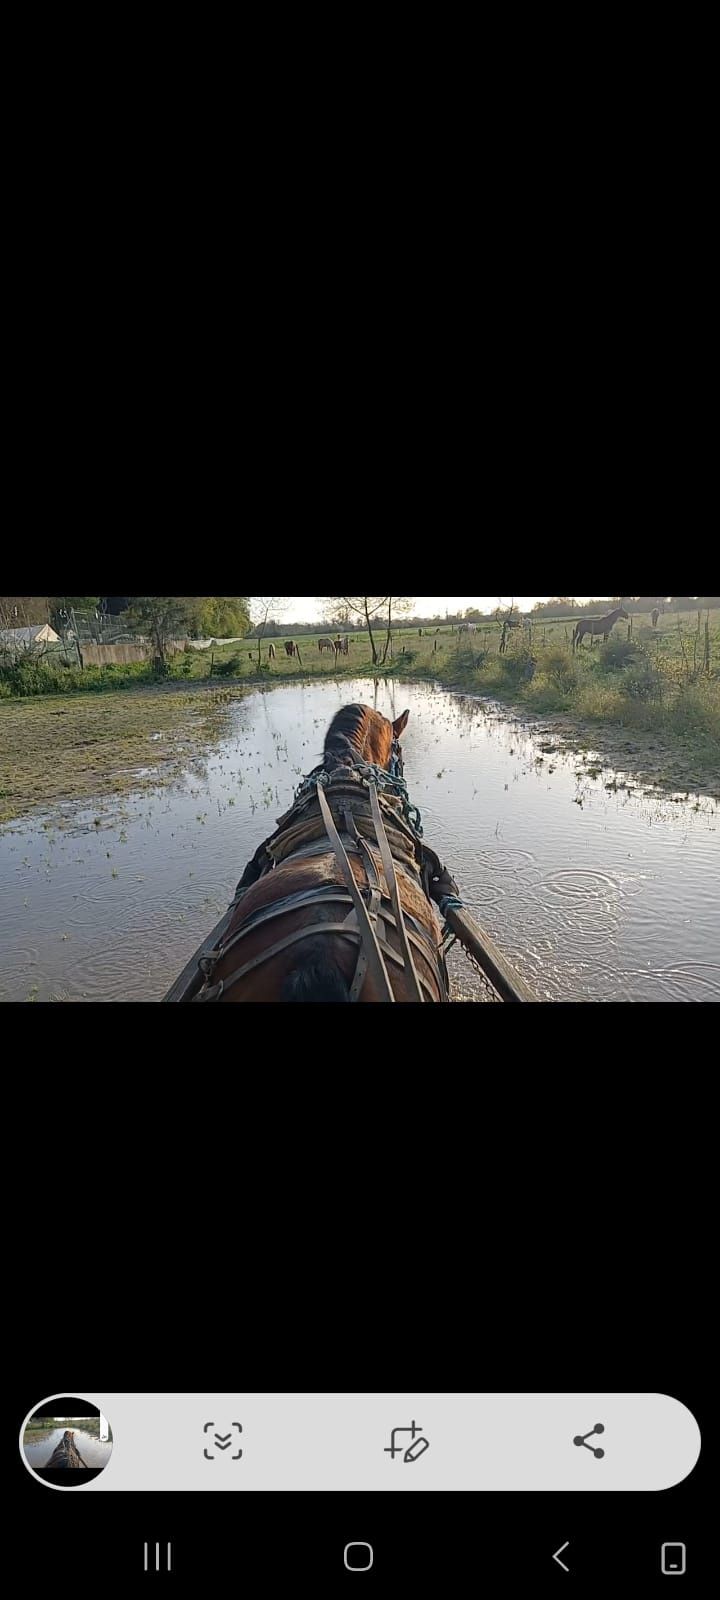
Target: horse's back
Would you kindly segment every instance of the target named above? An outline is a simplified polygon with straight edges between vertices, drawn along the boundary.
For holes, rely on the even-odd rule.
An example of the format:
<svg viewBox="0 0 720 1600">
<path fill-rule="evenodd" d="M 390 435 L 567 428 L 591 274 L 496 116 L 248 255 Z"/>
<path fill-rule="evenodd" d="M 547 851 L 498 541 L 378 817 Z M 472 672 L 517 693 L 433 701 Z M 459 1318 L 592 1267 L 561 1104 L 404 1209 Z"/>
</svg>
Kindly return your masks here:
<svg viewBox="0 0 720 1600">
<path fill-rule="evenodd" d="M 218 963 L 214 977 L 229 979 L 238 968 L 252 962 L 305 928 L 308 941 L 315 932 L 327 943 L 328 957 L 339 967 L 349 986 L 352 981 L 358 954 L 357 940 L 338 933 L 323 933 L 324 925 L 344 923 L 352 911 L 349 894 L 329 840 L 326 848 L 289 856 L 246 891 L 223 938 L 226 944 L 248 924 L 252 924 L 225 958 Z M 421 944 L 413 943 L 413 958 L 420 973 L 438 1000 L 443 998 L 435 953 L 441 942 L 442 930 L 438 916 L 417 878 L 396 859 L 395 867 L 402 913 L 426 931 L 416 935 Z M 286 982 L 303 960 L 304 938 L 262 961 L 229 989 L 227 998 L 240 1003 L 278 999 Z M 386 964 L 396 1000 L 404 999 L 405 973 L 391 957 Z M 369 887 L 364 858 L 353 852 L 348 855 L 355 880 L 361 892 Z M 378 848 L 370 846 L 381 893 L 387 902 L 390 898 Z M 401 951 L 394 927 L 384 924 L 389 946 L 399 957 Z M 320 890 L 318 898 L 302 904 L 297 899 Z M 269 916 L 274 906 L 278 908 L 276 916 Z M 331 897 L 334 888 L 339 898 Z"/>
</svg>

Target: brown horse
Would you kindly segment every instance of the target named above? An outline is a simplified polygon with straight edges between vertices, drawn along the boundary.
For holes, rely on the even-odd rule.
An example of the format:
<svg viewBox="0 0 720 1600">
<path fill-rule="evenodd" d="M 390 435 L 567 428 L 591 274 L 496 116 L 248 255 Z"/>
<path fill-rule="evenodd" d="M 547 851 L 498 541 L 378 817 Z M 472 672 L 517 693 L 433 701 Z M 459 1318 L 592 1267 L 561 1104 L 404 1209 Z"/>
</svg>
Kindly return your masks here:
<svg viewBox="0 0 720 1600">
<path fill-rule="evenodd" d="M 336 714 L 326 738 L 322 765 L 302 784 L 292 808 L 279 822 L 277 832 L 260 847 L 238 886 L 235 911 L 216 949 L 199 963 L 206 982 L 196 1000 L 259 1001 L 447 1001 L 449 989 L 442 948 L 442 922 L 429 896 L 455 892 L 437 858 L 421 841 L 404 788 L 399 740 L 410 716 L 407 711 L 393 723 L 366 705 L 350 704 Z"/>
<path fill-rule="evenodd" d="M 47 1464 L 48 1468 L 58 1469 L 75 1468 L 86 1468 L 86 1464 L 80 1455 L 74 1442 L 74 1431 L 66 1430 L 61 1440 L 56 1447 Z"/>
<path fill-rule="evenodd" d="M 576 624 L 572 637 L 572 644 L 573 650 L 577 649 L 583 637 L 589 633 L 591 637 L 591 648 L 593 638 L 602 635 L 606 643 L 611 632 L 619 619 L 629 620 L 629 615 L 621 606 L 605 616 L 597 618 L 583 618 Z"/>
<path fill-rule="evenodd" d="M 651 617 L 652 625 L 653 629 L 657 629 L 660 613 L 659 608 L 655 607 L 652 612 Z"/>
</svg>

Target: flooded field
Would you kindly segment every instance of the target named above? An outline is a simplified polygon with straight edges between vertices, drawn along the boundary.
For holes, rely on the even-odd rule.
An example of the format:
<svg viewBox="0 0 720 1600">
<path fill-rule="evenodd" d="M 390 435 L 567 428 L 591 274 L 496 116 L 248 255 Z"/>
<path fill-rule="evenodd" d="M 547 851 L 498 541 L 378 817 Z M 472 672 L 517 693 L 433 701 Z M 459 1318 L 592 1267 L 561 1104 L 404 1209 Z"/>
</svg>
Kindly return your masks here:
<svg viewBox="0 0 720 1600">
<path fill-rule="evenodd" d="M 390 716 L 411 707 L 403 745 L 407 788 L 421 810 L 426 838 L 451 866 L 469 907 L 542 998 L 602 1000 L 720 1000 L 720 810 L 711 799 L 647 791 L 585 758 L 560 753 L 549 739 L 488 704 L 421 683 L 407 685 L 348 679 L 232 695 L 204 730 L 204 753 L 157 774 L 152 765 L 125 767 L 121 794 L 108 793 L 107 772 L 99 798 L 56 802 L 0 827 L 0 1000 L 159 1000 L 228 904 L 246 862 L 289 805 L 298 782 L 321 758 L 324 733 L 338 707 L 362 699 Z M 465 956 L 453 951 L 450 962 L 457 998 L 473 999 L 480 987 Z M 164 741 L 162 696 L 156 696 L 157 743 Z"/>
<path fill-rule="evenodd" d="M 64 1422 L 61 1426 L 42 1431 L 41 1436 L 26 1435 L 23 1445 L 25 1455 L 30 1466 L 37 1470 L 47 1467 L 55 1449 L 63 1439 L 66 1426 Z M 86 1468 L 99 1469 L 106 1467 L 112 1452 L 112 1442 L 103 1441 L 81 1428 L 73 1421 L 74 1443 Z"/>
</svg>

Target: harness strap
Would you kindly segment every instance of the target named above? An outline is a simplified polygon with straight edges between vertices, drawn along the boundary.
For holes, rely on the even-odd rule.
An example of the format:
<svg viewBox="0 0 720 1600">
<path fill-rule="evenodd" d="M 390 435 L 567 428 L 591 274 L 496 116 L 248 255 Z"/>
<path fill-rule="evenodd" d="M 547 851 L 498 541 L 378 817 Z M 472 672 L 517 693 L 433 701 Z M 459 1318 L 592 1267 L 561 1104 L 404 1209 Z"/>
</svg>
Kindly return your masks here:
<svg viewBox="0 0 720 1600">
<path fill-rule="evenodd" d="M 323 922 L 297 931 L 244 965 L 226 979 L 221 979 L 213 986 L 200 992 L 195 998 L 194 1003 L 204 1003 L 217 1000 L 239 980 L 284 950 L 305 939 L 321 933 L 339 935 L 359 940 L 361 937 L 359 928 L 348 926 L 348 918 L 344 922 L 334 923 Z M 402 958 L 388 947 L 387 955 L 401 968 L 404 964 Z M 436 1000 L 429 984 L 421 980 L 431 1001 Z"/>
<path fill-rule="evenodd" d="M 317 793 L 322 816 L 342 874 L 355 908 L 359 928 L 364 935 L 363 943 L 367 953 L 368 967 L 379 987 L 384 1000 L 393 1003 L 395 999 L 384 962 L 378 946 L 378 942 L 363 899 L 357 884 L 348 858 L 338 832 L 329 806 L 322 788 L 318 786 Z"/>
<path fill-rule="evenodd" d="M 375 827 L 388 889 L 396 920 L 396 927 L 407 969 L 407 974 L 414 992 L 415 999 L 422 1002 L 423 998 L 407 935 L 398 889 L 394 863 L 386 835 L 375 786 L 371 782 L 369 789 L 372 816 Z"/>
<path fill-rule="evenodd" d="M 225 942 L 217 946 L 206 956 L 201 958 L 198 964 L 204 976 L 209 979 L 217 966 L 241 940 L 256 931 L 258 927 L 312 903 L 322 904 L 335 903 L 353 906 L 350 895 L 331 884 L 299 895 L 290 895 L 252 913 L 247 922 Z M 411 923 L 407 938 L 429 960 L 429 952 L 437 957 L 437 947 L 427 929 L 409 913 L 405 913 L 405 921 Z M 387 945 L 386 923 L 393 928 L 397 927 L 393 912 L 380 904 L 377 913 L 377 934 L 384 951 Z M 401 959 L 388 946 L 388 953 L 400 963 Z M 346 922 L 354 918 L 354 909 Z"/>
<path fill-rule="evenodd" d="M 349 994 L 350 1001 L 358 1001 L 369 973 L 373 975 L 384 1001 L 395 1002 L 386 964 L 387 959 L 405 970 L 416 1000 L 424 1001 L 423 989 L 432 1002 L 436 994 L 425 978 L 418 975 L 410 945 L 411 941 L 432 967 L 425 944 L 429 947 L 442 976 L 442 955 L 428 931 L 408 912 L 408 919 L 423 937 L 407 929 L 399 892 L 394 861 L 383 819 L 373 773 L 365 788 L 369 794 L 373 827 L 394 916 L 382 906 L 383 891 L 374 852 L 358 827 L 351 804 L 342 805 L 344 828 L 352 843 L 349 848 L 362 857 L 366 872 L 369 906 L 358 886 L 322 785 L 318 781 L 315 791 L 326 836 L 324 846 L 330 842 L 348 893 L 330 893 L 332 883 L 299 895 L 288 896 L 251 914 L 246 923 L 199 962 L 207 985 L 196 998 L 204 1002 L 217 999 L 243 977 L 294 944 L 319 933 L 338 933 L 358 941 L 358 956 Z M 315 901 L 350 903 L 350 913 L 343 923 L 325 922 L 297 930 L 216 983 L 210 984 L 217 965 L 225 959 L 234 946 L 263 923 Z M 396 929 L 403 954 L 398 954 L 388 943 L 386 921 Z M 320 842 L 306 843 L 299 856 L 320 853 Z M 264 850 L 267 863 L 273 862 L 272 841 L 256 853 L 255 862 Z M 235 896 L 238 902 L 249 887 L 247 870 Z M 292 812 L 282 822 L 291 820 Z"/>
</svg>

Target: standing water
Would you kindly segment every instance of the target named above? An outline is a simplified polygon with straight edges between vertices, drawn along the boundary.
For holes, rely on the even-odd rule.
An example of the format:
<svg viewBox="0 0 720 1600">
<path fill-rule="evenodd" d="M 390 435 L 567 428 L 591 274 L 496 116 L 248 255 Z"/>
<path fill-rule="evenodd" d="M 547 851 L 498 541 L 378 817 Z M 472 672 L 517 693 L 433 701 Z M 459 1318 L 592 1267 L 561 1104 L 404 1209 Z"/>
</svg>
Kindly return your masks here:
<svg viewBox="0 0 720 1600">
<path fill-rule="evenodd" d="M 411 708 L 403 743 L 406 783 L 422 817 L 426 839 L 450 867 L 468 907 L 543 1000 L 720 1000 L 719 811 L 714 801 L 644 792 L 576 755 L 560 754 L 522 722 L 481 701 L 426 685 L 343 680 L 254 691 L 233 701 L 210 756 L 190 763 L 179 783 L 80 808 L 68 805 L 0 828 L 0 999 L 159 1000 L 228 905 L 247 861 L 290 804 L 297 784 L 321 759 L 325 731 L 339 706 L 360 699 L 391 717 Z M 482 989 L 464 955 L 454 950 L 449 961 L 456 998 L 477 998 Z"/>
</svg>

